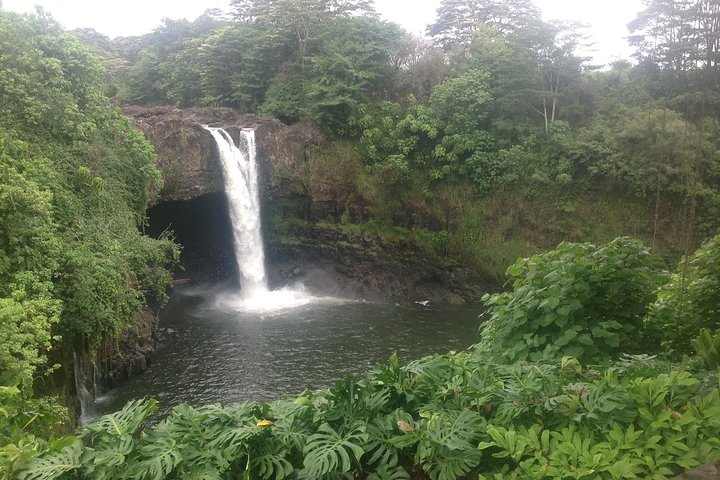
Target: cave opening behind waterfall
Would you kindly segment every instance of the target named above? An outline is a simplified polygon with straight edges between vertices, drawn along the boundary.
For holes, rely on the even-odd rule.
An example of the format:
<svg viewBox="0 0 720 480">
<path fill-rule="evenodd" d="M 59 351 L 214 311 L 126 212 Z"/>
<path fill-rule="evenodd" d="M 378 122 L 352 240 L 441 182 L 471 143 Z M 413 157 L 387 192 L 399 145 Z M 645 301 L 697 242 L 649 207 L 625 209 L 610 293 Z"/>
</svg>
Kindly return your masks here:
<svg viewBox="0 0 720 480">
<path fill-rule="evenodd" d="M 189 200 L 167 201 L 157 204 L 148 210 L 148 225 L 145 229 L 146 234 L 157 239 L 165 231 L 172 231 L 176 240 L 182 247 L 180 266 L 173 274 L 176 284 L 195 285 L 205 283 L 237 282 L 237 269 L 234 257 L 232 228 L 228 214 L 227 201 L 224 192 L 206 194 Z"/>
</svg>

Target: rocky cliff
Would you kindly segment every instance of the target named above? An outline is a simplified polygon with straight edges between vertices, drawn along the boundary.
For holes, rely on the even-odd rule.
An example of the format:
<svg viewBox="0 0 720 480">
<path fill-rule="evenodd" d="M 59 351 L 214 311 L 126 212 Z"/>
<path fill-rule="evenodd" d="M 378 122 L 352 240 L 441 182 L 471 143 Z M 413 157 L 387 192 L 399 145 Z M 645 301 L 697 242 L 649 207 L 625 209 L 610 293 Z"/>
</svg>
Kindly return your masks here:
<svg viewBox="0 0 720 480">
<path fill-rule="evenodd" d="M 185 248 L 183 278 L 191 283 L 226 280 L 234 275 L 229 244 L 217 240 L 231 235 L 218 212 L 227 208 L 221 200 L 223 188 L 222 171 L 213 138 L 203 125 L 222 127 L 237 139 L 242 128 L 255 128 L 261 176 L 260 181 L 265 216 L 268 272 L 273 287 L 300 280 L 312 289 L 377 300 L 383 299 L 401 303 L 429 300 L 440 303 L 460 303 L 477 301 L 485 289 L 475 274 L 456 261 L 419 247 L 411 242 L 386 241 L 375 235 L 349 235 L 333 225 L 332 209 L 318 208 L 328 202 L 310 185 L 306 185 L 307 176 L 303 175 L 306 162 L 305 153 L 308 146 L 323 143 L 322 135 L 311 125 L 302 123 L 289 126 L 269 117 L 244 114 L 228 109 L 178 109 L 170 107 L 143 108 L 128 107 L 125 112 L 156 148 L 159 165 L 166 182 L 150 214 L 152 230 L 158 232 L 171 227 Z M 318 223 L 322 216 L 323 210 L 329 217 Z"/>
<path fill-rule="evenodd" d="M 240 130 L 244 128 L 255 128 L 258 153 L 262 170 L 263 193 L 269 198 L 283 195 L 297 187 L 293 183 L 298 177 L 303 164 L 305 147 L 319 135 L 311 125 L 303 123 L 290 127 L 275 119 L 251 114 L 241 114 L 231 109 L 222 108 L 212 109 L 179 109 L 171 107 L 125 107 L 124 112 L 155 147 L 158 157 L 158 164 L 164 176 L 164 186 L 155 202 L 190 200 L 211 193 L 223 192 L 222 170 L 218 159 L 214 140 L 204 125 L 222 127 L 236 139 Z"/>
</svg>

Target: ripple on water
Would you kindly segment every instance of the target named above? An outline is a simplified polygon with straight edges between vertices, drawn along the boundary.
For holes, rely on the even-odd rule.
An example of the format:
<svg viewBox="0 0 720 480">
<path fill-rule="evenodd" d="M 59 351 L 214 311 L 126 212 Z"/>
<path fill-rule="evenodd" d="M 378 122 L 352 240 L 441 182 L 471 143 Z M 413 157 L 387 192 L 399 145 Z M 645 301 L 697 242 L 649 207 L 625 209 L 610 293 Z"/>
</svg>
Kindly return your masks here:
<svg viewBox="0 0 720 480">
<path fill-rule="evenodd" d="M 376 363 L 384 362 L 396 351 L 401 361 L 406 362 L 430 354 L 462 349 L 471 345 L 477 337 L 479 307 L 445 308 L 405 307 L 308 296 L 311 300 L 292 308 L 284 305 L 273 295 L 273 308 L 256 309 L 221 290 L 196 289 L 186 294 L 177 291 L 160 317 L 161 326 L 176 331 L 161 343 L 147 372 L 131 379 L 98 399 L 97 412 L 101 414 L 119 409 L 130 399 L 147 396 L 159 399 L 163 413 L 183 401 L 196 405 L 272 399 L 282 395 L 297 395 L 305 389 L 326 388 L 347 374 L 360 374 Z"/>
</svg>

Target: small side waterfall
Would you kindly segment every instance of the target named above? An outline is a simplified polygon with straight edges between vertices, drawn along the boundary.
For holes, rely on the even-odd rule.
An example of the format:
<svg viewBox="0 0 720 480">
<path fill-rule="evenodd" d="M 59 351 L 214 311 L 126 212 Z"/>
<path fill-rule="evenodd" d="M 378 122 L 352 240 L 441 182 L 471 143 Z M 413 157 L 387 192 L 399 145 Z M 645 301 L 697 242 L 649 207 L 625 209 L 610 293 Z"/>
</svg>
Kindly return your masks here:
<svg viewBox="0 0 720 480">
<path fill-rule="evenodd" d="M 240 276 L 241 294 L 244 298 L 253 298 L 268 292 L 264 261 L 264 250 L 262 241 L 255 139 L 254 130 L 241 130 L 241 142 L 245 148 L 245 152 L 235 145 L 231 137 L 225 130 L 218 128 L 208 128 L 216 141 L 223 169 L 229 213 L 233 229 L 236 262 Z"/>
<path fill-rule="evenodd" d="M 76 352 L 73 352 L 73 366 L 76 392 L 80 406 L 80 415 L 77 422 L 81 425 L 86 424 L 94 415 L 94 404 L 95 400 L 93 390 L 88 388 L 89 378 L 84 370 Z M 95 381 L 93 372 L 93 385 Z"/>
<path fill-rule="evenodd" d="M 265 259 L 262 238 L 258 180 L 258 171 L 254 131 L 245 129 L 241 130 L 240 145 L 236 145 L 230 135 L 222 128 L 205 127 L 215 138 L 222 167 L 229 213 L 233 229 L 235 257 L 240 277 L 241 290 L 239 294 L 235 293 L 218 298 L 219 305 L 237 310 L 248 310 L 266 312 L 290 308 L 306 304 L 317 299 L 306 294 L 302 286 L 294 289 L 286 288 L 274 291 L 268 289 L 264 263 Z"/>
</svg>

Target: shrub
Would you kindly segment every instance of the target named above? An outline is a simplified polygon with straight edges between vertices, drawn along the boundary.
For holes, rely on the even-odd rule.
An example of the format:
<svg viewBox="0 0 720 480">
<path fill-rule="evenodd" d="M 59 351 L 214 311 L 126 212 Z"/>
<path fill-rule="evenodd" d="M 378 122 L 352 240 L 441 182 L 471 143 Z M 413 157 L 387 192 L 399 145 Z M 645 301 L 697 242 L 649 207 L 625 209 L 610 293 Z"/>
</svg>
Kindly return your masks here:
<svg viewBox="0 0 720 480">
<path fill-rule="evenodd" d="M 41 457 L 23 463 L 16 475 L 19 480 L 49 480 L 55 478 L 126 478 L 149 479 L 205 478 L 300 479 L 339 478 L 454 480 L 458 478 L 502 479 L 509 478 L 642 478 L 665 479 L 687 469 L 720 459 L 720 395 L 716 374 L 702 377 L 645 356 L 626 358 L 603 371 L 586 370 L 576 359 L 532 365 L 491 365 L 483 357 L 465 352 L 424 358 L 401 367 L 394 356 L 388 365 L 378 365 L 361 380 L 344 379 L 331 388 L 269 403 L 202 407 L 176 406 L 168 417 L 153 428 L 141 428 L 156 404 L 136 399 L 121 411 L 104 417 L 80 430 L 77 437 L 68 437 L 46 447 Z"/>
<path fill-rule="evenodd" d="M 662 341 L 666 351 L 676 355 L 692 352 L 691 339 L 696 337 L 702 328 L 715 332 L 720 329 L 720 234 L 705 243 L 694 253 L 680 262 L 676 271 L 671 277 L 670 281 L 660 289 L 657 299 L 650 308 L 648 324 L 662 335 Z"/>
<path fill-rule="evenodd" d="M 479 349 L 503 361 L 536 361 L 545 358 L 575 357 L 585 363 L 604 363 L 622 353 L 636 353 L 642 351 L 643 323 L 647 308 L 652 301 L 660 277 L 657 272 L 658 262 L 639 241 L 626 238 L 619 238 L 605 245 L 563 243 L 552 251 L 519 260 L 507 269 L 506 274 L 513 280 L 513 291 L 484 296 L 486 322 L 481 326 L 482 337 Z"/>
</svg>

